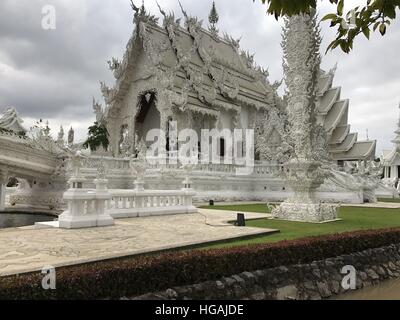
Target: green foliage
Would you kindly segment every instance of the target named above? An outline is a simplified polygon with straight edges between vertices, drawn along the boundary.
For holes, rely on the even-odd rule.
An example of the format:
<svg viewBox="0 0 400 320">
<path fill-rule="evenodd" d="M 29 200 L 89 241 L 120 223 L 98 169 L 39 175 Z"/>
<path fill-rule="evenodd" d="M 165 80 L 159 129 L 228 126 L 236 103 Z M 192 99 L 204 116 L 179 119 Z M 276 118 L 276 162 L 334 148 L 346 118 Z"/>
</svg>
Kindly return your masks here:
<svg viewBox="0 0 400 320">
<path fill-rule="evenodd" d="M 85 148 L 89 148 L 89 146 L 92 151 L 96 151 L 101 145 L 106 151 L 108 149 L 109 143 L 109 134 L 105 124 L 96 122 L 91 126 L 89 128 L 88 134 L 88 138 L 83 145 Z"/>
<path fill-rule="evenodd" d="M 322 21 L 330 21 L 330 27 L 337 28 L 337 34 L 335 39 L 328 46 L 327 51 L 340 47 L 345 53 L 349 53 L 353 48 L 354 41 L 357 36 L 362 34 L 369 40 L 371 31 L 375 32 L 378 30 L 383 37 L 386 33 L 388 27 L 396 17 L 396 10 L 400 8 L 400 0 L 366 0 L 366 5 L 356 7 L 348 12 L 344 12 L 344 8 L 345 0 L 328 0 L 337 6 L 337 12 L 328 14 L 322 18 Z M 316 8 L 317 0 L 261 0 L 263 4 L 267 4 L 268 8 L 267 12 L 275 16 L 276 20 L 280 17 L 293 15 L 303 13 L 310 13 L 311 10 Z"/>
<path fill-rule="evenodd" d="M 43 290 L 42 286 L 43 274 L 38 272 L 5 277 L 1 277 L 0 294 L 0 300 L 51 299 L 93 299 L 131 297 L 150 292 L 154 292 L 174 287 L 215 280 L 248 271 L 261 270 L 285 265 L 304 264 L 324 259 L 400 243 L 400 229 L 384 229 L 386 230 L 362 231 L 327 236 L 306 238 L 293 241 L 285 241 L 277 243 L 263 244 L 224 249 L 183 251 L 143 256 L 130 257 L 68 267 L 57 268 L 57 290 Z"/>
</svg>

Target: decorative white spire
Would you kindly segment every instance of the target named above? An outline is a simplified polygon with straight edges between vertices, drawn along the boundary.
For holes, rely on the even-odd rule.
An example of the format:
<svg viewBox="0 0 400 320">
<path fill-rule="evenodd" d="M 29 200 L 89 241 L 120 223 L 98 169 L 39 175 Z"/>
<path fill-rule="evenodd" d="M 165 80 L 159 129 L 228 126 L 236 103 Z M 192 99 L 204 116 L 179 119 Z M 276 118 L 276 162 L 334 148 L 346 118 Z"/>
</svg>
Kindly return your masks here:
<svg viewBox="0 0 400 320">
<path fill-rule="evenodd" d="M 64 130 L 62 125 L 60 125 L 60 130 L 59 130 L 57 142 L 61 145 L 65 144 L 64 143 Z"/>
<path fill-rule="evenodd" d="M 400 115 L 399 118 L 396 131 L 395 132 L 396 136 L 392 141 L 396 146 L 396 148 L 399 152 L 400 150 Z M 400 102 L 399 104 L 399 111 L 400 109 Z"/>
<path fill-rule="evenodd" d="M 310 14 L 298 15 L 285 19 L 285 25 L 282 44 L 284 55 L 284 60 L 283 67 L 285 76 L 285 80 L 288 90 L 288 111 L 289 121 L 291 125 L 291 138 L 292 138 L 296 156 L 305 159 L 310 158 L 315 148 L 313 141 L 314 130 L 316 126 L 316 107 L 315 103 L 317 91 L 317 81 L 320 68 L 320 63 L 321 59 L 319 51 L 321 40 L 320 33 L 317 25 L 315 13 Z"/>
<path fill-rule="evenodd" d="M 215 1 L 213 1 L 212 7 L 209 16 L 209 24 L 210 22 L 209 30 L 212 34 L 217 35 L 219 30 L 217 29 L 216 24 L 217 24 L 219 20 L 219 16 L 215 5 Z"/>
<path fill-rule="evenodd" d="M 68 133 L 68 145 L 71 146 L 73 145 L 74 141 L 74 131 L 72 127 L 72 125 Z"/>
<path fill-rule="evenodd" d="M 292 146 L 291 159 L 286 163 L 285 172 L 287 185 L 291 187 L 293 194 L 283 203 L 272 211 L 272 215 L 276 218 L 296 221 L 319 222 L 336 220 L 337 216 L 336 206 L 334 205 L 320 203 L 316 196 L 317 190 L 323 183 L 330 173 L 324 166 L 324 161 L 328 159 L 326 130 L 316 122 L 316 98 L 318 78 L 320 70 L 320 55 L 319 50 L 321 39 L 319 30 L 314 12 L 307 14 L 296 15 L 285 19 L 285 25 L 282 45 L 284 53 L 284 71 L 287 88 L 288 105 L 287 109 L 289 126 L 288 125 L 289 142 Z"/>
</svg>

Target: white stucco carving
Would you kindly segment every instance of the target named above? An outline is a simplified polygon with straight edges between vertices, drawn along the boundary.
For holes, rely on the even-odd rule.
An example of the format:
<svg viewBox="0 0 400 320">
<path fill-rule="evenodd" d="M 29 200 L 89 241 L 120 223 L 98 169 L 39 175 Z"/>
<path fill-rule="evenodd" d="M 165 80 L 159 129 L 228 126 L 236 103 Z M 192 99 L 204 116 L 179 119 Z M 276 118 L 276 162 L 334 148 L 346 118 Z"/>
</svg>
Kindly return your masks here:
<svg viewBox="0 0 400 320">
<path fill-rule="evenodd" d="M 299 221 L 318 222 L 336 220 L 336 206 L 320 203 L 316 197 L 316 191 L 323 183 L 329 174 L 324 166 L 328 153 L 326 146 L 326 140 L 321 135 L 323 131 L 316 121 L 316 107 L 315 102 L 316 98 L 318 73 L 320 69 L 320 61 L 319 46 L 321 41 L 314 14 L 309 15 L 298 15 L 286 19 L 283 40 L 285 82 L 288 88 L 288 140 L 293 148 L 290 159 L 286 164 L 287 175 L 286 179 L 294 194 L 273 211 L 274 218 Z"/>
</svg>

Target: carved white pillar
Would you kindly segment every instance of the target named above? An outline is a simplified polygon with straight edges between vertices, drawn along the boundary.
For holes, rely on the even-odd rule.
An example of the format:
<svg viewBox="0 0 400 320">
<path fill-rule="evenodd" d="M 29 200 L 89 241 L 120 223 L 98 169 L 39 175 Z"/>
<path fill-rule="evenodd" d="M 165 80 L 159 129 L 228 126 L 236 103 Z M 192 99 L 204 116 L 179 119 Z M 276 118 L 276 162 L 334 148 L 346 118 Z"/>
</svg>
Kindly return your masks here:
<svg viewBox="0 0 400 320">
<path fill-rule="evenodd" d="M 310 15 L 297 15 L 286 19 L 283 37 L 284 65 L 285 80 L 288 90 L 288 108 L 289 137 L 293 146 L 293 153 L 286 166 L 289 170 L 286 178 L 288 184 L 293 191 L 293 195 L 273 211 L 274 218 L 299 221 L 316 222 L 328 221 L 337 219 L 336 207 L 328 204 L 324 204 L 317 201 L 316 192 L 328 175 L 322 166 L 324 158 L 328 153 L 325 144 L 326 140 L 323 136 L 323 128 L 319 126 L 316 120 L 317 112 L 315 102 L 318 80 L 318 74 L 320 70 L 320 61 L 319 46 L 321 41 L 315 15 L 314 12 Z"/>
<path fill-rule="evenodd" d="M 0 171 L 0 211 L 4 211 L 5 210 L 6 202 L 6 189 L 8 178 L 7 172 L 4 170 L 5 171 Z"/>
</svg>

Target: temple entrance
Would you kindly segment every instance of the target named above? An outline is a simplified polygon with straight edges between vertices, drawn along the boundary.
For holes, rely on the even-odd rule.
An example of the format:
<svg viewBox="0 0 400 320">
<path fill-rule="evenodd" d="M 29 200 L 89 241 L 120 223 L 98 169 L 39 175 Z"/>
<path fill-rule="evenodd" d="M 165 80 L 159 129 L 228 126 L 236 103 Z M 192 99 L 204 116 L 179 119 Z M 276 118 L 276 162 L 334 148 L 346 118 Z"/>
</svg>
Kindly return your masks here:
<svg viewBox="0 0 400 320">
<path fill-rule="evenodd" d="M 136 136 L 135 145 L 143 139 L 145 140 L 148 132 L 153 129 L 160 129 L 160 113 L 156 107 L 157 100 L 156 95 L 154 91 L 150 91 L 143 94 L 139 97 L 139 111 L 135 119 L 135 130 Z"/>
</svg>

